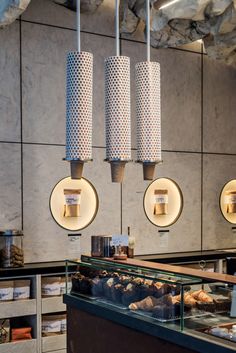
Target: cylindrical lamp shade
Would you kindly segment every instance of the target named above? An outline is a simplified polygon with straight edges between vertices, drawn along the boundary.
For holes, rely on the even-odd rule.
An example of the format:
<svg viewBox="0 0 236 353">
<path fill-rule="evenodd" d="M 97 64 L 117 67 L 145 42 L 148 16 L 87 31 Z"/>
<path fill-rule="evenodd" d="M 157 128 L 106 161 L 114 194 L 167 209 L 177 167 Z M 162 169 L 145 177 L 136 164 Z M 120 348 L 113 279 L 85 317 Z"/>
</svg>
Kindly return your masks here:
<svg viewBox="0 0 236 353">
<path fill-rule="evenodd" d="M 137 127 L 137 161 L 143 164 L 144 180 L 153 180 L 155 165 L 161 162 L 161 111 L 160 88 L 160 64 L 156 62 L 141 62 L 135 65 L 136 73 L 136 105 Z"/>
<path fill-rule="evenodd" d="M 111 164 L 112 180 L 114 182 L 123 182 L 124 169 L 125 163 L 131 160 L 131 129 L 130 106 L 130 61 L 128 57 L 122 56 L 113 56 L 105 59 L 105 113 L 106 135 L 106 160 Z"/>
<path fill-rule="evenodd" d="M 92 159 L 92 110 L 93 88 L 93 56 L 91 53 L 74 51 L 75 52 L 69 52 L 67 58 L 67 77 L 66 100 L 66 160 L 71 162 L 71 175 L 72 179 L 78 179 L 82 177 L 82 171 L 84 162 L 86 162 Z"/>
</svg>

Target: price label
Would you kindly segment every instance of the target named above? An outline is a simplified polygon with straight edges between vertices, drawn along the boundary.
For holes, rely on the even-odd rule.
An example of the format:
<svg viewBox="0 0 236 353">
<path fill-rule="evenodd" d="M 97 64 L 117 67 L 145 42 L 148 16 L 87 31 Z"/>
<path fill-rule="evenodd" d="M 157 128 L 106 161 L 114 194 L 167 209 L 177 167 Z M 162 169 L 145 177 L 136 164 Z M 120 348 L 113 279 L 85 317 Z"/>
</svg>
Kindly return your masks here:
<svg viewBox="0 0 236 353">
<path fill-rule="evenodd" d="M 168 204 L 168 195 L 161 194 L 157 194 L 155 195 L 154 196 L 154 203 L 157 204 Z"/>
<path fill-rule="evenodd" d="M 169 231 L 159 231 L 160 239 L 160 240 L 159 244 L 160 248 L 164 249 L 168 249 L 169 239 Z"/>
<path fill-rule="evenodd" d="M 112 240 L 111 245 L 116 246 L 128 246 L 128 235 L 112 235 Z"/>
</svg>

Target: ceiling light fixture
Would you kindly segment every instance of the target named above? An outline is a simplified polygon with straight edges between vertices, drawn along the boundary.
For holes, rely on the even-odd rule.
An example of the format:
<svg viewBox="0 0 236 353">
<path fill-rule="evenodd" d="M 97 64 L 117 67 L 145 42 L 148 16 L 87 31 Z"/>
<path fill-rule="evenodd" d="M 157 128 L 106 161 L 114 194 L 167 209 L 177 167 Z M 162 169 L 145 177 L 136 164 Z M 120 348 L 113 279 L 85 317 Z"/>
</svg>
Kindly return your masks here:
<svg viewBox="0 0 236 353">
<path fill-rule="evenodd" d="M 69 52 L 67 56 L 67 65 L 66 74 L 67 78 L 66 87 L 66 156 L 65 160 L 70 162 L 72 179 L 79 179 L 82 177 L 83 167 L 84 163 L 92 160 L 92 109 L 93 87 L 93 56 L 91 53 L 81 51 L 80 36 L 80 0 L 77 0 L 77 51 Z"/>
<path fill-rule="evenodd" d="M 160 64 L 157 62 L 150 62 L 150 0 L 146 0 L 146 26 L 147 48 L 147 61 L 143 62 L 137 63 L 135 67 L 136 78 L 136 107 L 137 129 L 137 162 L 143 164 L 143 174 L 144 180 L 152 180 L 154 176 L 155 165 L 162 161 L 161 156 L 161 109 L 160 86 Z"/>
<path fill-rule="evenodd" d="M 112 56 L 105 59 L 105 114 L 106 136 L 106 161 L 110 162 L 111 168 L 112 182 L 117 182 L 121 183 L 123 180 L 125 164 L 131 160 L 131 132 L 130 109 L 130 59 L 125 56 L 120 56 L 119 20 L 119 0 L 116 0 L 116 56 Z"/>
</svg>

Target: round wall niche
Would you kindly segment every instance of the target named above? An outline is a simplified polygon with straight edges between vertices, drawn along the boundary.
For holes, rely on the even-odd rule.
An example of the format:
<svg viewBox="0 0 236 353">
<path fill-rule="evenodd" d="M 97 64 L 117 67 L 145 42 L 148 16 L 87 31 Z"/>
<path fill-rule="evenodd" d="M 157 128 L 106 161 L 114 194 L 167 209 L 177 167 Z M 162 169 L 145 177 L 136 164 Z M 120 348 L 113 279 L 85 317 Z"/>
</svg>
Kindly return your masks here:
<svg viewBox="0 0 236 353">
<path fill-rule="evenodd" d="M 96 216 L 98 209 L 98 203 L 99 205 L 98 196 L 95 188 L 86 178 L 76 179 L 71 179 L 71 177 L 66 177 L 58 182 L 53 189 L 50 197 L 49 204 L 52 216 L 58 225 L 67 230 L 74 231 L 78 231 L 85 228 L 92 223 Z"/>
<path fill-rule="evenodd" d="M 220 197 L 220 206 L 221 212 L 223 216 L 226 220 L 232 224 L 236 224 L 236 180 L 234 179 L 235 180 L 231 180 L 225 184 L 221 192 Z"/>
<path fill-rule="evenodd" d="M 156 226 L 161 227 L 167 227 L 173 224 L 177 221 L 181 214 L 183 207 L 183 198 L 181 190 L 177 183 L 171 179 L 167 178 L 158 178 L 151 183 L 146 190 L 144 195 L 143 204 L 144 210 L 146 215 L 150 222 Z"/>
</svg>

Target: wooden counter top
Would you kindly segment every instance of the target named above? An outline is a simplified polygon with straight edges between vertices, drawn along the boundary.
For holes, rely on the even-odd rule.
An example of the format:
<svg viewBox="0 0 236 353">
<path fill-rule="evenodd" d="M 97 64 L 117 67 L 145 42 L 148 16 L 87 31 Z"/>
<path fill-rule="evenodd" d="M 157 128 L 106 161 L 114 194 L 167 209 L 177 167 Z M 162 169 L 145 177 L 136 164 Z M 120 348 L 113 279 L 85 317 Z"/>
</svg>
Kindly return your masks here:
<svg viewBox="0 0 236 353">
<path fill-rule="evenodd" d="M 137 267 L 137 266 L 149 269 L 153 269 L 163 271 L 170 272 L 175 274 L 188 276 L 200 278 L 207 281 L 217 282 L 230 283 L 236 285 L 236 276 L 226 275 L 228 274 L 222 274 L 214 272 L 207 272 L 195 269 L 188 268 L 181 266 L 171 265 L 160 263 L 155 263 L 147 261 L 143 261 L 135 259 L 119 260 L 115 260 L 111 258 L 97 258 L 112 263 L 116 263 L 125 264 L 129 266 Z M 91 258 L 91 256 L 84 255 L 84 258 Z M 83 262 L 83 254 L 81 259 Z"/>
</svg>

